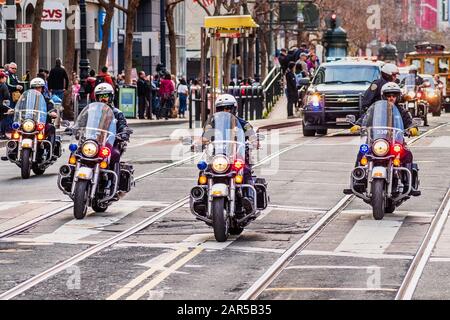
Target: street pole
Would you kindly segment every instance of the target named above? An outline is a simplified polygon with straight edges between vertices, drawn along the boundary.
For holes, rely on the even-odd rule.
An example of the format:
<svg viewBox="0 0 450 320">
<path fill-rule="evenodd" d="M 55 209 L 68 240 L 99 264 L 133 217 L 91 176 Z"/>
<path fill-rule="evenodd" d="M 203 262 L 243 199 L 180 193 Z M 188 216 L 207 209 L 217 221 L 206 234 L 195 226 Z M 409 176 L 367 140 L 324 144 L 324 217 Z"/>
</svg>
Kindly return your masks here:
<svg viewBox="0 0 450 320">
<path fill-rule="evenodd" d="M 161 63 L 165 68 L 166 66 L 166 25 L 165 4 L 165 0 L 160 0 L 160 43 L 161 49 L 160 47 L 161 52 L 160 55 L 161 59 Z"/>
<path fill-rule="evenodd" d="M 86 0 L 79 0 L 80 12 L 80 57 L 79 68 L 80 80 L 81 84 L 79 93 L 80 97 L 80 103 L 81 109 L 87 105 L 87 95 L 85 91 L 86 79 L 88 78 L 88 74 L 90 66 L 90 62 L 87 56 L 87 32 L 86 9 Z M 76 116 L 78 114 L 78 110 L 74 110 Z"/>
<path fill-rule="evenodd" d="M 273 0 L 269 0 L 270 8 L 270 13 L 269 32 L 269 68 L 270 70 L 273 68 L 274 64 L 274 36 L 273 32 L 274 16 L 273 9 L 274 11 L 274 5 Z"/>
<path fill-rule="evenodd" d="M 15 49 L 16 43 L 15 32 L 16 34 L 15 25 L 15 20 L 6 20 L 6 40 L 7 38 L 6 45 L 6 63 L 14 62 L 16 57 L 16 51 Z M 7 0 L 7 5 L 16 7 L 15 0 Z"/>
</svg>

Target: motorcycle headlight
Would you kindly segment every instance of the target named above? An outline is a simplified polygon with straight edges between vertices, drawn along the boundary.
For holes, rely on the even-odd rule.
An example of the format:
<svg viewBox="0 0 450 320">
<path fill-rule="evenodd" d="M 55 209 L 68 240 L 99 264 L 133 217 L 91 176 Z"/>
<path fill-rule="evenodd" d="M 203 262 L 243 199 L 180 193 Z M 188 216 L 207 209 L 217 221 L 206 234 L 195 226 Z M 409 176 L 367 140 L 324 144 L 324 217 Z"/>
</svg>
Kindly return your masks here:
<svg viewBox="0 0 450 320">
<path fill-rule="evenodd" d="M 95 157 L 98 153 L 98 147 L 96 143 L 92 142 L 87 142 L 83 144 L 82 149 L 82 154 L 86 157 Z"/>
<path fill-rule="evenodd" d="M 230 165 L 228 160 L 227 157 L 223 156 L 215 156 L 212 163 L 212 169 L 217 173 L 222 174 L 220 173 L 224 173 L 228 170 L 229 166 Z"/>
<path fill-rule="evenodd" d="M 34 121 L 30 120 L 25 120 L 22 125 L 22 128 L 24 132 L 33 132 L 35 128 L 35 124 Z"/>
<path fill-rule="evenodd" d="M 372 149 L 374 154 L 379 157 L 382 157 L 387 155 L 389 151 L 389 144 L 387 141 L 383 140 L 377 140 L 373 145 Z"/>
</svg>

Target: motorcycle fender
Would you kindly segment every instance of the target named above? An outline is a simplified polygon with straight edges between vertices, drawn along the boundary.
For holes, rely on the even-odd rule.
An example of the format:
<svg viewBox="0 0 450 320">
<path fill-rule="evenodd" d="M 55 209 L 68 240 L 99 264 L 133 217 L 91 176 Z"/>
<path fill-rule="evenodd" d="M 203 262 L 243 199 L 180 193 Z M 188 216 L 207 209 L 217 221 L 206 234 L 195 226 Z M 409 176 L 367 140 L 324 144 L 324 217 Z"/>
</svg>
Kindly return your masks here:
<svg viewBox="0 0 450 320">
<path fill-rule="evenodd" d="M 374 167 L 372 171 L 372 178 L 375 179 L 387 179 L 387 169 L 384 167 Z"/>
<path fill-rule="evenodd" d="M 33 147 L 33 141 L 30 139 L 23 139 L 21 143 L 21 147 L 24 148 L 28 148 L 28 149 Z"/>
<path fill-rule="evenodd" d="M 229 192 L 228 191 L 228 186 L 225 184 L 215 184 L 211 187 L 210 194 L 211 194 L 213 198 L 222 197 L 228 197 Z"/>
<path fill-rule="evenodd" d="M 80 167 L 77 173 L 77 178 L 83 180 L 91 180 L 93 176 L 93 169 L 86 167 Z"/>
</svg>

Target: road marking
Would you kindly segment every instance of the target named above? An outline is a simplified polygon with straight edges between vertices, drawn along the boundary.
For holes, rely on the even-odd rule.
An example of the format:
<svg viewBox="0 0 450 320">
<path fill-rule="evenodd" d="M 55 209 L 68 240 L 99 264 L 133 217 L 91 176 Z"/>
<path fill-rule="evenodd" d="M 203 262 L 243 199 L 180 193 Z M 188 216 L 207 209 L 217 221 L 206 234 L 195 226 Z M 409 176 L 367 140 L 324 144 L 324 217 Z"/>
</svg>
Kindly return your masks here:
<svg viewBox="0 0 450 320">
<path fill-rule="evenodd" d="M 396 210 L 395 215 L 385 217 L 386 220 L 401 218 L 412 217 L 417 217 L 432 218 L 435 214 L 435 212 L 430 212 L 422 211 L 424 212 L 416 211 L 397 211 Z M 365 216 L 372 216 L 372 211 L 370 210 L 352 209 L 347 210 L 343 211 L 343 213 L 348 215 Z"/>
<path fill-rule="evenodd" d="M 102 232 L 101 228 L 114 224 L 123 218 L 127 216 L 141 207 L 138 203 L 128 203 L 126 204 L 122 203 L 111 207 L 107 213 L 94 213 L 89 216 L 89 219 L 81 220 L 76 220 L 74 219 L 66 223 L 51 233 L 42 235 L 35 238 L 35 242 L 53 242 L 62 243 L 73 242 Z"/>
<path fill-rule="evenodd" d="M 434 141 L 428 145 L 428 147 L 433 148 L 433 147 L 442 148 L 450 148 L 450 136 L 443 136 L 441 137 L 436 137 L 432 140 Z"/>
<path fill-rule="evenodd" d="M 155 278 L 153 279 L 141 288 L 127 298 L 125 300 L 137 300 L 146 294 L 163 281 L 174 272 L 201 253 L 204 249 L 200 247 L 197 247 L 188 254 L 178 261 L 162 272 Z"/>
<path fill-rule="evenodd" d="M 300 292 L 309 291 L 317 291 L 321 292 L 336 291 L 359 291 L 366 292 L 396 292 L 397 290 L 398 289 L 390 288 L 329 288 L 309 287 L 305 287 L 303 288 L 268 288 L 264 291 L 278 292 L 289 291 L 296 291 Z"/>
<path fill-rule="evenodd" d="M 428 261 L 433 262 L 450 262 L 450 257 L 433 257 Z"/>
<path fill-rule="evenodd" d="M 383 254 L 385 250 L 389 247 L 403 223 L 403 218 L 401 221 L 389 220 L 376 221 L 374 220 L 361 220 L 357 221 L 351 230 L 340 244 L 334 251 L 337 252 L 367 253 L 376 254 Z"/>
<path fill-rule="evenodd" d="M 404 260 L 412 260 L 415 256 L 406 255 L 384 254 L 359 253 L 336 252 L 330 251 L 305 250 L 299 253 L 300 256 L 324 256 L 347 257 L 351 257 L 369 259 L 383 259 Z"/>
<path fill-rule="evenodd" d="M 144 264 L 143 265 L 150 268 L 144 272 L 111 295 L 105 299 L 108 300 L 116 300 L 123 296 L 129 292 L 145 280 L 156 272 L 164 269 L 166 264 L 167 264 L 189 250 L 186 248 L 177 249 L 179 250 L 164 253 Z"/>
</svg>

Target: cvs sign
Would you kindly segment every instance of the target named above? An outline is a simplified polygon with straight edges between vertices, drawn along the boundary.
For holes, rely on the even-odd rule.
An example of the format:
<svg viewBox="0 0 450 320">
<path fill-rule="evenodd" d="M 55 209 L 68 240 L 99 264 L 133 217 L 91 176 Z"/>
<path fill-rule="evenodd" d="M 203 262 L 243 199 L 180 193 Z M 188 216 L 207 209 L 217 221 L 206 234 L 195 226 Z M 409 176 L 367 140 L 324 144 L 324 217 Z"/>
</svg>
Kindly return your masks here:
<svg viewBox="0 0 450 320">
<path fill-rule="evenodd" d="M 66 14 L 64 4 L 59 2 L 55 2 L 45 1 L 44 6 L 42 17 L 41 28 L 48 30 L 65 30 Z"/>
</svg>

